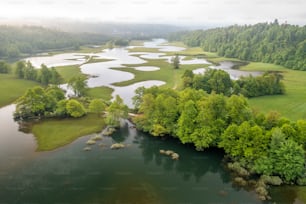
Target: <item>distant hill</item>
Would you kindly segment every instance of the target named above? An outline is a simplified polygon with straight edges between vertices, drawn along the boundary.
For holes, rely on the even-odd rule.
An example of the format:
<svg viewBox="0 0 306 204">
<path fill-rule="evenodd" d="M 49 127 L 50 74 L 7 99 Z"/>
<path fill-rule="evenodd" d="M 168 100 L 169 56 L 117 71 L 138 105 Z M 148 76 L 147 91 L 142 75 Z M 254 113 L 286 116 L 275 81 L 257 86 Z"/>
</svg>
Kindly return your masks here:
<svg viewBox="0 0 306 204">
<path fill-rule="evenodd" d="M 289 68 L 302 70 L 306 70 L 306 26 L 300 27 L 295 25 L 283 24 L 279 24 L 277 20 L 272 23 L 260 23 L 253 25 L 236 25 L 222 28 L 218 28 L 185 32 L 181 32 L 170 35 L 169 40 L 179 40 L 190 46 L 201 46 L 205 51 L 216 52 L 221 56 L 237 58 L 242 60 L 264 62 L 282 65 Z"/>
<path fill-rule="evenodd" d="M 149 24 L 114 23 L 93 23 L 74 21 L 62 20 L 64 21 L 54 20 L 31 22 L 5 22 L 1 21 L 0 24 L 7 24 L 5 25 L 0 25 L 0 58 L 16 58 L 21 56 L 53 50 L 70 49 L 77 49 L 80 45 L 93 44 L 101 44 L 107 41 L 117 39 L 133 40 L 134 39 L 143 40 L 161 37 L 167 37 L 172 32 L 176 32 L 181 30 L 184 28 L 169 25 Z"/>
<path fill-rule="evenodd" d="M 100 44 L 110 39 L 110 37 L 102 34 L 78 33 L 71 33 L 53 30 L 35 26 L 6 26 L 2 25 L 4 26 L 0 26 L 0 58 L 15 58 L 20 56 L 25 55 L 48 51 L 48 50 L 73 49 L 77 49 L 80 45 L 91 44 Z"/>
</svg>

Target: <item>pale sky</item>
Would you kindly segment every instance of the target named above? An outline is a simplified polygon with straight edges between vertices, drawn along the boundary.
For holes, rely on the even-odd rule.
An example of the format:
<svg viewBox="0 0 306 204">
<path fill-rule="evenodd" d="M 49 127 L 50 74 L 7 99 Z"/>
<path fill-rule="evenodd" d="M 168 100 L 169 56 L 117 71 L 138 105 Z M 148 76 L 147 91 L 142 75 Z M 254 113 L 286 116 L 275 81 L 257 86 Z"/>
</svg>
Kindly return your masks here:
<svg viewBox="0 0 306 204">
<path fill-rule="evenodd" d="M 155 23 L 192 24 L 251 24 L 259 22 L 271 22 L 276 18 L 282 23 L 286 21 L 291 24 L 306 25 L 306 0 L 0 0 L 0 20 L 6 20 L 20 18 L 65 18 L 88 21 L 117 22 L 134 22 Z"/>
</svg>

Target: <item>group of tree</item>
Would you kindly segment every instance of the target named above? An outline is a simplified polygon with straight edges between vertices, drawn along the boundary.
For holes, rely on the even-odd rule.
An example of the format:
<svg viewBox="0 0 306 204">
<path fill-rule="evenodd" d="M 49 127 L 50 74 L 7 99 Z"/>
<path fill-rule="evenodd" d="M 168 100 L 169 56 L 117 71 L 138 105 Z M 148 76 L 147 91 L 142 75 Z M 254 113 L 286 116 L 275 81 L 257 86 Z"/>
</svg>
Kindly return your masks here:
<svg viewBox="0 0 306 204">
<path fill-rule="evenodd" d="M 95 44 L 101 44 L 105 42 L 111 38 L 101 34 L 77 33 L 71 33 L 63 32 L 55 30 L 47 29 L 42 27 L 28 26 L 16 27 L 18 26 L 6 26 L 2 25 L 4 26 L 0 26 L 0 58 L 14 58 L 19 57 L 23 55 L 30 55 L 36 53 L 45 52 L 50 50 L 71 49 L 78 49 L 80 45 Z"/>
<path fill-rule="evenodd" d="M 184 144 L 193 144 L 197 150 L 203 150 L 207 148 L 214 147 L 222 148 L 230 157 L 233 161 L 238 162 L 252 173 L 259 174 L 278 176 L 288 183 L 293 182 L 306 183 L 305 155 L 306 141 L 306 120 L 301 120 L 294 122 L 282 117 L 276 112 L 271 112 L 265 115 L 254 111 L 251 109 L 246 98 L 240 95 L 232 95 L 229 97 L 222 94 L 208 94 L 201 89 L 198 90 L 189 88 L 179 91 L 163 88 L 154 87 L 147 89 L 142 88 L 137 90 L 137 94 L 134 98 L 135 109 L 139 112 L 138 116 L 133 119 L 138 128 L 155 136 L 172 136 L 177 138 Z"/>
<path fill-rule="evenodd" d="M 55 68 L 49 68 L 43 64 L 41 65 L 40 69 L 36 69 L 29 61 L 25 62 L 23 61 L 19 61 L 16 66 L 15 73 L 15 74 L 18 78 L 23 79 L 35 81 L 40 83 L 45 86 L 49 84 L 52 84 L 57 85 L 61 83 L 62 79 L 61 75 L 57 72 Z"/>
<path fill-rule="evenodd" d="M 217 28 L 206 30 L 200 30 L 173 34 L 169 39 L 172 40 L 178 40 L 182 41 L 189 46 L 201 46 L 205 51 L 216 52 L 221 56 L 237 58 L 242 60 L 251 61 L 257 61 L 277 64 L 282 65 L 288 68 L 303 70 L 306 70 L 306 26 L 300 27 L 300 26 L 285 24 L 279 24 L 277 20 L 272 23 L 260 23 L 253 25 L 246 25 L 242 26 L 238 25 L 222 28 Z"/>
<path fill-rule="evenodd" d="M 18 99 L 16 105 L 16 109 L 14 115 L 15 120 L 28 120 L 32 119 L 55 118 L 64 118 L 69 117 L 78 118 L 84 116 L 88 113 L 98 114 L 98 116 L 103 116 L 105 110 L 107 114 L 106 120 L 107 124 L 112 126 L 117 127 L 121 118 L 127 118 L 128 109 L 126 105 L 124 105 L 122 99 L 118 96 L 116 96 L 115 100 L 107 107 L 106 103 L 100 99 L 91 99 L 79 97 L 69 98 L 65 98 L 65 94 L 63 90 L 56 86 L 51 85 L 45 88 L 38 86 L 27 90 L 25 94 Z"/>
<path fill-rule="evenodd" d="M 182 76 L 183 80 L 183 87 L 186 88 L 202 89 L 208 93 L 214 92 L 218 94 L 223 94 L 227 96 L 234 94 L 238 95 L 241 94 L 247 97 L 255 97 L 259 96 L 268 95 L 284 94 L 285 90 L 284 85 L 281 80 L 283 76 L 277 72 L 267 72 L 260 76 L 253 77 L 252 75 L 242 77 L 237 80 L 231 80 L 230 75 L 226 72 L 222 70 L 212 69 L 207 69 L 204 74 L 195 74 L 190 70 L 186 70 Z"/>
<path fill-rule="evenodd" d="M 11 67 L 9 63 L 8 65 L 8 63 L 4 61 L 0 61 L 0 73 L 9 73 L 11 71 Z"/>
</svg>

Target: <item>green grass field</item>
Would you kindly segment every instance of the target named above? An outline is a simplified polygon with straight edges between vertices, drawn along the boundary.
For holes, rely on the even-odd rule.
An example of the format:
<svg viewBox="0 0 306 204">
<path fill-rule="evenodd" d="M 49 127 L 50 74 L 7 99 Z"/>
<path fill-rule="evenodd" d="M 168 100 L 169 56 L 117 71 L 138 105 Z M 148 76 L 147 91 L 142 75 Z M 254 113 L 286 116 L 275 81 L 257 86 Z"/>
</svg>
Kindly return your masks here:
<svg viewBox="0 0 306 204">
<path fill-rule="evenodd" d="M 175 88 L 181 85 L 181 77 L 185 70 L 189 69 L 192 70 L 198 68 L 206 66 L 204 65 L 180 65 L 180 69 L 174 69 L 172 65 L 162 58 L 161 60 L 146 60 L 149 62 L 139 65 L 129 65 L 128 64 L 129 68 L 113 68 L 116 69 L 132 73 L 135 75 L 135 78 L 131 80 L 115 83 L 112 85 L 119 86 L 127 86 L 138 82 L 150 80 L 160 80 L 166 82 L 166 86 L 171 88 Z M 155 66 L 160 67 L 160 70 L 154 71 L 142 71 L 136 70 L 133 68 L 138 66 Z"/>
<path fill-rule="evenodd" d="M 63 78 L 66 83 L 72 78 L 74 77 L 83 76 L 87 76 L 83 74 L 80 69 L 79 65 L 69 65 L 67 66 L 63 66 L 55 67 L 55 68 L 58 72 Z"/>
<path fill-rule="evenodd" d="M 39 85 L 38 83 L 31 81 L 20 79 L 16 78 L 14 75 L 10 74 L 0 74 L 0 79 L 1 83 L 0 90 L 0 107 L 13 103 L 17 98 L 24 94 L 27 89 Z"/>
<path fill-rule="evenodd" d="M 103 86 L 101 87 L 89 88 L 87 92 L 87 96 L 88 96 L 92 98 L 98 98 L 102 99 L 106 101 L 110 101 L 112 99 L 112 95 L 113 89 L 109 87 Z"/>
<path fill-rule="evenodd" d="M 52 150 L 70 143 L 76 139 L 81 136 L 86 135 L 97 132 L 99 132 L 105 127 L 105 123 L 103 118 L 99 118 L 96 114 L 88 114 L 87 116 L 77 119 L 71 119 L 73 118 L 58 120 L 52 120 L 42 121 L 39 123 L 33 125 L 32 130 L 33 133 L 36 138 L 38 144 L 37 149 L 39 151 L 43 151 Z"/>
<path fill-rule="evenodd" d="M 245 66 L 241 67 L 241 70 L 264 71 L 281 71 L 284 77 L 283 81 L 286 89 L 286 94 L 282 95 L 266 96 L 253 98 L 249 100 L 251 106 L 261 111 L 266 112 L 274 110 L 280 112 L 284 116 L 288 118 L 293 120 L 302 119 L 306 119 L 306 72 L 288 69 L 278 65 L 269 64 L 265 63 L 256 63 L 252 62 Z"/>
</svg>

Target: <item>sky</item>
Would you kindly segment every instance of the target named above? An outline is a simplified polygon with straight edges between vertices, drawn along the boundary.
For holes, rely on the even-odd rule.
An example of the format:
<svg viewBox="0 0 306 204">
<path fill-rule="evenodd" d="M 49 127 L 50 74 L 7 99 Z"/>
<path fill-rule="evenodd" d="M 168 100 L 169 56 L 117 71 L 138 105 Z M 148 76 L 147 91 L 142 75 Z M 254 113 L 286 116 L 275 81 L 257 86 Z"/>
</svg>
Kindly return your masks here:
<svg viewBox="0 0 306 204">
<path fill-rule="evenodd" d="M 271 22 L 275 19 L 278 19 L 280 23 L 286 22 L 291 24 L 306 25 L 306 0 L 0 0 L 0 20 L 25 19 L 36 19 L 41 18 L 45 19 L 54 18 L 66 18 L 76 20 L 102 22 L 125 22 L 160 23 L 181 25 L 228 24 L 252 24 L 260 22 Z"/>
</svg>

